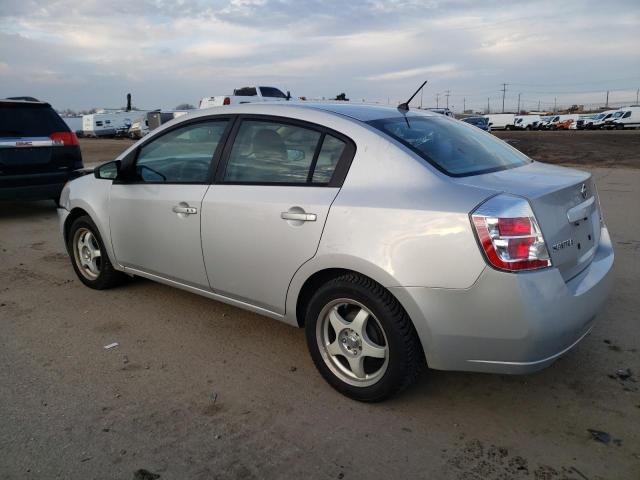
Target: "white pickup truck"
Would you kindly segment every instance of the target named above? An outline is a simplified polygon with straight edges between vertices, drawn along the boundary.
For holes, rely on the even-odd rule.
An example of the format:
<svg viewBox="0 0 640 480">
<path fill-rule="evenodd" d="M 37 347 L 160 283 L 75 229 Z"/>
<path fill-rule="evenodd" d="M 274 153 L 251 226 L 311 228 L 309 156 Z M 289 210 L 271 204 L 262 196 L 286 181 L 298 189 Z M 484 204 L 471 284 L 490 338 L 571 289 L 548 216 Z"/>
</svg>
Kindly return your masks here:
<svg viewBox="0 0 640 480">
<path fill-rule="evenodd" d="M 252 86 L 239 88 L 234 90 L 233 95 L 225 95 L 205 97 L 200 100 L 199 108 L 201 109 L 226 105 L 249 103 L 272 101 L 286 101 L 291 98 L 290 93 L 284 93 L 278 88 L 266 86 Z"/>
</svg>

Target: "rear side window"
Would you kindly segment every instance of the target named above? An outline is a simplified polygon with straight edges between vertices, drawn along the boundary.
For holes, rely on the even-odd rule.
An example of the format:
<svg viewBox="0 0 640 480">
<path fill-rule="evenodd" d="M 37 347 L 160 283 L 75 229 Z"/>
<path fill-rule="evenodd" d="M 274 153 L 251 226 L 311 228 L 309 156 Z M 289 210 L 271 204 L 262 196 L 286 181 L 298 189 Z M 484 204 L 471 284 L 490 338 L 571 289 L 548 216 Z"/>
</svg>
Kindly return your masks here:
<svg viewBox="0 0 640 480">
<path fill-rule="evenodd" d="M 22 104 L 6 103 L 2 102 L 0 105 L 0 137 L 46 137 L 55 132 L 69 132 L 68 126 L 50 106 L 38 104 Z"/>
<path fill-rule="evenodd" d="M 234 95 L 239 96 L 256 96 L 257 92 L 255 87 L 246 87 L 242 88 L 239 88 L 234 91 Z"/>
<path fill-rule="evenodd" d="M 261 93 L 263 97 L 280 98 L 286 98 L 286 96 L 283 92 L 276 88 L 272 87 L 260 87 Z"/>
<path fill-rule="evenodd" d="M 504 142 L 481 130 L 461 122 L 439 117 L 407 116 L 370 121 L 368 123 L 406 146 L 440 170 L 451 176 L 465 176 L 486 173 L 520 166 L 532 162 L 529 158 Z"/>
<path fill-rule="evenodd" d="M 148 183 L 206 183 L 209 179 L 209 172 L 213 156 L 222 138 L 228 122 L 227 120 L 217 120 L 191 124 L 172 130 L 141 147 L 136 163 L 136 173 L 139 180 Z"/>
<path fill-rule="evenodd" d="M 240 126 L 230 153 L 223 180 L 229 183 L 272 184 L 316 184 L 325 185 L 329 183 L 345 148 L 344 142 L 332 136 L 310 128 L 273 121 L 251 120 L 244 120 Z"/>
</svg>

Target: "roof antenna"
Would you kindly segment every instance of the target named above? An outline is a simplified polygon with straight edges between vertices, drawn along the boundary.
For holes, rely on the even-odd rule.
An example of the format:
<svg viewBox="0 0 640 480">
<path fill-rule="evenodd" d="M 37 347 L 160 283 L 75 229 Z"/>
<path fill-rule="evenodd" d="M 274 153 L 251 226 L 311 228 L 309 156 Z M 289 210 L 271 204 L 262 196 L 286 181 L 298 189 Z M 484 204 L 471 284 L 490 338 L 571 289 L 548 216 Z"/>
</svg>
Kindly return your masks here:
<svg viewBox="0 0 640 480">
<path fill-rule="evenodd" d="M 409 104 L 413 99 L 427 83 L 426 79 L 423 83 L 415 92 L 406 102 L 402 103 L 398 106 L 398 109 L 404 111 L 409 111 Z"/>
</svg>

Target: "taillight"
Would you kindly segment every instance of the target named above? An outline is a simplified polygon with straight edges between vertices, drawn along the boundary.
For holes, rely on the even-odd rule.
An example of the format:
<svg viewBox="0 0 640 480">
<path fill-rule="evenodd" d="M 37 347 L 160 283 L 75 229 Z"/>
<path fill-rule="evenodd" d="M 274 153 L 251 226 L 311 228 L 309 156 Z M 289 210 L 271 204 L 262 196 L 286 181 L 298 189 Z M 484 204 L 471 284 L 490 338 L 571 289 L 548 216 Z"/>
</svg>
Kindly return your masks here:
<svg viewBox="0 0 640 480">
<path fill-rule="evenodd" d="M 229 97 L 225 97 L 223 101 L 223 105 L 230 105 L 231 103 L 231 102 Z"/>
<path fill-rule="evenodd" d="M 525 199 L 506 194 L 501 194 L 491 198 L 476 209 L 471 215 L 472 222 L 483 250 L 488 262 L 494 267 L 501 270 L 512 271 L 532 270 L 551 266 L 551 262 L 545 242 L 534 214 L 529 204 Z"/>
<path fill-rule="evenodd" d="M 49 137 L 53 142 L 54 146 L 68 146 L 79 145 L 77 137 L 74 132 L 53 132 Z"/>
</svg>

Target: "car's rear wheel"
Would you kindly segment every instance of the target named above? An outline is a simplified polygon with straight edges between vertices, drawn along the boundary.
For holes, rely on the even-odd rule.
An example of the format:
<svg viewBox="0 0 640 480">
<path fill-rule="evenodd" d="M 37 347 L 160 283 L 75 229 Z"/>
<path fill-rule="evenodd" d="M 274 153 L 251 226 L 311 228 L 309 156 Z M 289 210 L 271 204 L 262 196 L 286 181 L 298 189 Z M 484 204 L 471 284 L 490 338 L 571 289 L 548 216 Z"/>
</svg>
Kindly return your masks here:
<svg viewBox="0 0 640 480">
<path fill-rule="evenodd" d="M 71 258 L 73 267 L 78 277 L 85 285 L 95 289 L 107 289 L 120 284 L 126 278 L 124 274 L 114 269 L 109 259 L 97 228 L 89 216 L 83 216 L 76 219 L 71 225 L 67 238 L 67 248 Z"/>
<path fill-rule="evenodd" d="M 356 400 L 372 402 L 383 400 L 397 393 L 412 383 L 425 363 L 420 343 L 414 328 L 405 311 L 393 296 L 378 283 L 357 274 L 347 274 L 330 281 L 319 289 L 309 302 L 305 318 L 306 337 L 309 350 L 316 366 L 327 382 L 340 392 Z"/>
</svg>

